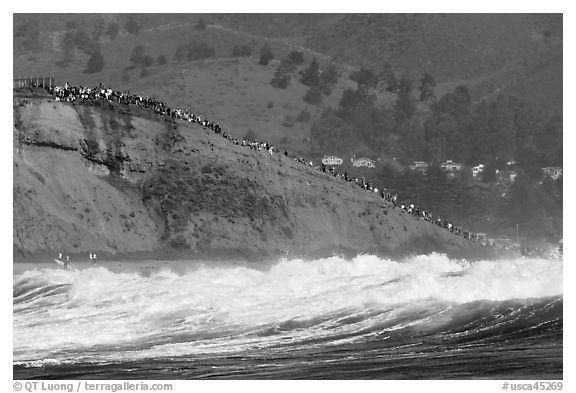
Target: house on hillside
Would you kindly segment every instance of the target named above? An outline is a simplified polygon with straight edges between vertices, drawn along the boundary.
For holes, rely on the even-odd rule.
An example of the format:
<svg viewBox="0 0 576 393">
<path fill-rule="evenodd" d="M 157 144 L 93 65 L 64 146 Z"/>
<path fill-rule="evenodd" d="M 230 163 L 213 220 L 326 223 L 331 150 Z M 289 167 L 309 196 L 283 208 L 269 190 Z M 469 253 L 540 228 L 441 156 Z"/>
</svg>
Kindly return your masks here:
<svg viewBox="0 0 576 393">
<path fill-rule="evenodd" d="M 501 170 L 495 169 L 497 183 L 503 185 L 509 185 L 513 183 L 518 175 L 518 171 L 514 169 L 508 170 Z"/>
<path fill-rule="evenodd" d="M 456 172 L 461 170 L 462 166 L 462 164 L 456 163 L 451 160 L 447 160 L 445 163 L 441 164 L 441 168 L 448 172 Z"/>
<path fill-rule="evenodd" d="M 545 176 L 551 177 L 554 180 L 556 180 L 562 176 L 563 176 L 563 168 L 561 167 L 544 167 L 546 168 L 542 168 L 542 173 L 543 172 Z"/>
<path fill-rule="evenodd" d="M 428 163 L 420 161 L 414 161 L 413 164 L 410 165 L 409 168 L 414 171 L 419 171 L 423 173 L 426 173 L 428 169 L 429 165 Z"/>
<path fill-rule="evenodd" d="M 326 156 L 322 159 L 322 163 L 326 165 L 340 165 L 343 163 L 343 159 L 340 158 L 335 156 Z"/>
<path fill-rule="evenodd" d="M 484 168 L 485 168 L 484 164 L 480 163 L 472 168 L 472 173 L 473 177 L 477 177 L 481 174 L 484 173 Z"/>
<path fill-rule="evenodd" d="M 375 168 L 375 161 L 367 158 L 361 158 L 356 160 L 353 156 L 352 160 L 353 166 L 356 167 L 360 167 Z"/>
</svg>

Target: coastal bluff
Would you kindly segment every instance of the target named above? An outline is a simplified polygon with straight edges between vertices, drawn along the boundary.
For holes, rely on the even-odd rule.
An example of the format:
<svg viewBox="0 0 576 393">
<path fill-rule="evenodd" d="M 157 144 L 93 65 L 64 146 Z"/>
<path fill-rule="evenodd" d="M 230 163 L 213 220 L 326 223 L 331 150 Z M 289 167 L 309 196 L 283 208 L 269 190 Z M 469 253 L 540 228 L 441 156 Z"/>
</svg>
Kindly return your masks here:
<svg viewBox="0 0 576 393">
<path fill-rule="evenodd" d="M 453 256 L 470 257 L 487 253 L 480 245 L 402 211 L 375 194 L 278 153 L 272 155 L 235 144 L 198 124 L 169 119 L 142 108 L 104 101 L 80 103 L 59 102 L 41 91 L 15 91 L 13 101 L 13 246 L 15 261 L 41 259 L 61 251 L 71 255 L 86 255 L 96 252 L 105 257 L 184 259 L 255 259 L 369 253 L 393 256 L 436 251 Z"/>
</svg>

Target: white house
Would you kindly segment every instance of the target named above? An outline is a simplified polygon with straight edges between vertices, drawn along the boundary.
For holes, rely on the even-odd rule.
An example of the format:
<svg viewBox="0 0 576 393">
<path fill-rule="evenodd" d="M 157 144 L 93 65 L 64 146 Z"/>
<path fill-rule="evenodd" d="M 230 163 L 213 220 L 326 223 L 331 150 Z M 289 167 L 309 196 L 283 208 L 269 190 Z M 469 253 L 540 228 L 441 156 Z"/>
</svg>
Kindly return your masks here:
<svg viewBox="0 0 576 393">
<path fill-rule="evenodd" d="M 472 168 L 472 173 L 474 177 L 476 177 L 480 174 L 484 172 L 484 164 L 481 164 L 481 163 L 476 166 Z"/>
<path fill-rule="evenodd" d="M 413 164 L 412 164 L 409 166 L 411 170 L 415 170 L 423 172 L 425 172 L 428 170 L 429 164 L 425 162 L 419 161 L 414 161 Z"/>
<path fill-rule="evenodd" d="M 462 164 L 456 163 L 451 160 L 447 160 L 445 163 L 441 164 L 441 168 L 445 170 L 446 171 L 451 172 L 460 171 L 462 167 Z"/>
<path fill-rule="evenodd" d="M 352 158 L 352 162 L 354 167 L 360 167 L 375 168 L 375 161 L 367 158 L 363 158 L 357 159 Z"/>
<path fill-rule="evenodd" d="M 340 158 L 335 156 L 326 156 L 322 159 L 322 163 L 326 165 L 340 165 L 343 163 L 343 159 Z"/>
<path fill-rule="evenodd" d="M 559 177 L 563 176 L 563 168 L 561 167 L 544 167 L 546 168 L 542 168 L 543 173 L 548 176 L 552 178 L 553 180 L 557 180 Z"/>
</svg>

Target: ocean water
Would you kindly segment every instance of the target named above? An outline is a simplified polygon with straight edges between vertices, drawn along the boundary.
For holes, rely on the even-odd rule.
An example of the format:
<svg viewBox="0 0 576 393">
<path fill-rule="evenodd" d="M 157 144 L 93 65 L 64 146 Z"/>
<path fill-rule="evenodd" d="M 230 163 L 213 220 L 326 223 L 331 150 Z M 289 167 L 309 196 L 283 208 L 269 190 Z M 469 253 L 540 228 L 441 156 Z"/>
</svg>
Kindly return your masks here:
<svg viewBox="0 0 576 393">
<path fill-rule="evenodd" d="M 561 379 L 563 375 L 563 330 L 562 261 L 527 259 L 467 262 L 432 253 L 394 261 L 364 254 L 349 261 L 338 257 L 310 261 L 285 259 L 265 269 L 245 267 L 198 267 L 184 272 L 163 268 L 154 272 L 117 272 L 101 266 L 68 271 L 44 268 L 28 270 L 13 276 L 13 378 L 18 379 L 192 379 L 196 378 L 291 379 L 457 379 L 482 378 Z"/>
</svg>

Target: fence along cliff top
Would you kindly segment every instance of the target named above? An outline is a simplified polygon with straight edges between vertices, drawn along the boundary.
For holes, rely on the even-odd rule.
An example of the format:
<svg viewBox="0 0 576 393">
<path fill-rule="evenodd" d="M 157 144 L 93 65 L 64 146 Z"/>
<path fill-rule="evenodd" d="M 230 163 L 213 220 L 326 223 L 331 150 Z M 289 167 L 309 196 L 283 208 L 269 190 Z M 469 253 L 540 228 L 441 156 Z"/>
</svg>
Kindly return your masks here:
<svg viewBox="0 0 576 393">
<path fill-rule="evenodd" d="M 35 76 L 33 77 L 21 77 L 13 78 L 13 88 L 36 87 L 50 87 L 55 86 L 55 80 L 54 76 Z"/>
</svg>

